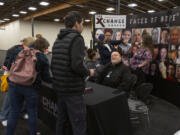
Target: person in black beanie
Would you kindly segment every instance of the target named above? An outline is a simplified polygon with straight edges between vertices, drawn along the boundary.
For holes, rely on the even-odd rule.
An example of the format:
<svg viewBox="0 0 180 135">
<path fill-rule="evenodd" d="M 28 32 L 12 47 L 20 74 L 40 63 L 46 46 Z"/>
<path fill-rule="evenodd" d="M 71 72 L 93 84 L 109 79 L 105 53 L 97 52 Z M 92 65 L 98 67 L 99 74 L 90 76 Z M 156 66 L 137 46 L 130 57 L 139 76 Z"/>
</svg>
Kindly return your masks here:
<svg viewBox="0 0 180 135">
<path fill-rule="evenodd" d="M 130 89 L 130 83 L 129 85 L 131 74 L 130 68 L 123 64 L 121 55 L 120 51 L 113 51 L 111 55 L 111 63 L 107 64 L 102 70 L 97 78 L 97 83 L 98 83 L 114 88 L 116 88 L 120 91 L 118 92 L 125 91 L 128 93 Z"/>
</svg>

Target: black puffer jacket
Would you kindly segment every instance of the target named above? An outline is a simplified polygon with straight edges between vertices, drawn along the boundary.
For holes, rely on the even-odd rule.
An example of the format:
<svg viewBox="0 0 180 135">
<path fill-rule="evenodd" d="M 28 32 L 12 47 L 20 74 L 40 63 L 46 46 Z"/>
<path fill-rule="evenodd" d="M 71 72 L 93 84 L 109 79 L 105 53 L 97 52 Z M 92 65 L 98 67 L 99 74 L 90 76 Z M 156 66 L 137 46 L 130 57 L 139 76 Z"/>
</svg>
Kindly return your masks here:
<svg viewBox="0 0 180 135">
<path fill-rule="evenodd" d="M 69 29 L 65 29 L 61 30 L 59 35 L 54 44 L 52 51 L 52 57 L 51 66 L 53 77 L 53 87 L 59 94 L 64 95 L 74 96 L 75 95 L 79 95 L 83 94 L 85 87 L 85 83 L 84 81 L 85 77 L 89 75 L 89 70 L 85 67 L 83 62 L 84 60 L 84 55 L 85 57 L 84 51 L 85 47 L 83 38 L 80 33 L 75 30 Z"/>
<path fill-rule="evenodd" d="M 8 62 L 10 58 L 19 46 L 22 46 L 20 45 L 16 45 L 8 49 L 6 55 L 4 63 L 4 67 L 5 65 L 7 68 Z"/>
<path fill-rule="evenodd" d="M 122 62 L 114 66 L 110 63 L 111 64 L 106 65 L 102 71 L 99 75 L 97 81 L 97 82 L 104 85 L 109 86 L 113 88 L 117 88 L 120 91 L 124 91 L 128 92 L 130 88 L 130 84 L 129 84 L 131 77 L 131 73 L 129 67 L 125 66 Z"/>
</svg>

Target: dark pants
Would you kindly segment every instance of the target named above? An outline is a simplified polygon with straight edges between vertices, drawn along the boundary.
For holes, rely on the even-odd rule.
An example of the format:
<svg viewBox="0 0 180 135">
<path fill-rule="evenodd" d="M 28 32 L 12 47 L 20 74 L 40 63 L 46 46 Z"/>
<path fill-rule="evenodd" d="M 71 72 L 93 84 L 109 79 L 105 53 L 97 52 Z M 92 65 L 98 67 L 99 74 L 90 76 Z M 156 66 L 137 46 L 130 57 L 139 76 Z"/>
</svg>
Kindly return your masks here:
<svg viewBox="0 0 180 135">
<path fill-rule="evenodd" d="M 58 95 L 58 117 L 56 125 L 56 135 L 64 135 L 64 133 L 65 121 L 66 123 L 68 118 L 72 126 L 73 135 L 86 135 L 86 107 L 83 98 L 83 96 L 62 96 Z"/>
<path fill-rule="evenodd" d="M 142 83 L 146 83 L 147 78 L 146 80 L 146 74 L 139 68 L 138 68 L 135 70 L 131 72 L 136 75 L 138 78 L 136 84 L 136 86 L 138 86 L 142 84 Z"/>
<path fill-rule="evenodd" d="M 25 100 L 26 104 L 28 115 L 29 117 L 28 122 L 30 129 L 30 135 L 36 135 L 37 125 L 37 116 L 38 98 L 38 92 L 32 87 L 26 87 L 12 83 L 9 83 L 9 89 L 10 107 L 10 113 L 8 118 L 8 122 L 7 126 L 6 135 L 13 135 L 17 124 L 18 119 L 22 111 L 22 107 L 24 103 Z"/>
</svg>

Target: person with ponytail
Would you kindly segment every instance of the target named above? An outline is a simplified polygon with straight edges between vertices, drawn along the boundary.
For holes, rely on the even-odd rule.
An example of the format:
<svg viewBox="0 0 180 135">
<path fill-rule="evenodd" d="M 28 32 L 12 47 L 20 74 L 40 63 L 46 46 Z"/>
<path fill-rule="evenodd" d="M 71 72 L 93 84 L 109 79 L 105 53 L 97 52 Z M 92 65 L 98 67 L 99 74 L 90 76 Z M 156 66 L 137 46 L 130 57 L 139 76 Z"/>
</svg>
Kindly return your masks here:
<svg viewBox="0 0 180 135">
<path fill-rule="evenodd" d="M 91 81 L 95 81 L 96 77 L 98 73 L 101 69 L 102 65 L 100 65 L 100 63 L 98 59 L 99 57 L 99 52 L 98 54 L 97 50 L 94 50 L 90 48 L 87 50 L 87 59 L 85 63 L 88 69 L 94 69 L 95 70 L 95 74 L 93 78 L 92 76 L 89 80 Z"/>
</svg>

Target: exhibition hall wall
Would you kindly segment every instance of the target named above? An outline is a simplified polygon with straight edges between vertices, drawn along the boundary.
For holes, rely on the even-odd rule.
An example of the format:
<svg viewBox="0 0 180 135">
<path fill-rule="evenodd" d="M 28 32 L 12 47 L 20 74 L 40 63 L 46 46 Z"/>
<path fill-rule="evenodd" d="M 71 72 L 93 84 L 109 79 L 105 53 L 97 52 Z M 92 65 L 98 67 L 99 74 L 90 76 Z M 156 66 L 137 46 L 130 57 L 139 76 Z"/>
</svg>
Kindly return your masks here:
<svg viewBox="0 0 180 135">
<path fill-rule="evenodd" d="M 24 37 L 31 36 L 32 34 L 32 26 L 30 21 L 17 20 L 17 21 L 11 23 L 3 27 L 0 27 L 0 41 L 1 45 L 0 46 L 0 50 L 6 50 L 12 46 L 20 43 L 20 39 L 21 41 Z M 51 51 L 53 44 L 56 38 L 58 33 L 59 33 L 60 29 L 64 28 L 64 26 L 63 24 L 54 22 L 38 21 L 35 20 L 34 23 L 34 35 L 39 34 L 40 34 L 48 40 L 50 44 L 49 50 Z M 88 47 L 90 47 L 90 40 L 92 40 L 91 31 L 91 25 L 85 23 L 84 25 L 84 29 L 82 35 L 83 36 L 85 41 L 85 45 Z"/>
</svg>

